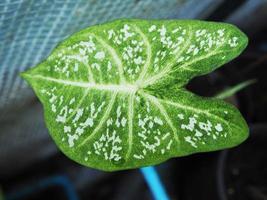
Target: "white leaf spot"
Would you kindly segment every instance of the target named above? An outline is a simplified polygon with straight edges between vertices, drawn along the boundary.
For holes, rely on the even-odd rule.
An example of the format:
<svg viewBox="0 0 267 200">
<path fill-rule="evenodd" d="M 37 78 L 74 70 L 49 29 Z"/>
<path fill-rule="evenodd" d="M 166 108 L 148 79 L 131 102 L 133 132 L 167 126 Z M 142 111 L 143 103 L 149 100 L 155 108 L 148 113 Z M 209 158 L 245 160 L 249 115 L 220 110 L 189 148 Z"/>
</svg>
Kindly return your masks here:
<svg viewBox="0 0 267 200">
<path fill-rule="evenodd" d="M 101 52 L 97 52 L 94 57 L 96 59 L 101 60 L 105 58 L 105 54 L 102 50 Z"/>
</svg>

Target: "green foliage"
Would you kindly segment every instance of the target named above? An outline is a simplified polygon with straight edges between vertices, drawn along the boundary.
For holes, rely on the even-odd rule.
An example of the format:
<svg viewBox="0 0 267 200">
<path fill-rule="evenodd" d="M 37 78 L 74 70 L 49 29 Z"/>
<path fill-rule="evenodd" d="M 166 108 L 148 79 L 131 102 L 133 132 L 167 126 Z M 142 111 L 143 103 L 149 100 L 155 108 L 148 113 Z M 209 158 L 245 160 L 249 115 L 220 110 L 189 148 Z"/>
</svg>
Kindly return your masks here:
<svg viewBox="0 0 267 200">
<path fill-rule="evenodd" d="M 120 170 L 158 164 L 172 157 L 183 156 L 198 152 L 211 151 L 236 146 L 248 137 L 248 127 L 238 110 L 234 107 L 218 99 L 200 97 L 186 91 L 183 86 L 195 76 L 206 74 L 214 70 L 239 55 L 247 45 L 247 37 L 235 27 L 228 24 L 189 20 L 149 20 L 123 19 L 100 25 L 90 27 L 71 36 L 57 46 L 48 58 L 35 67 L 21 74 L 33 88 L 44 107 L 46 124 L 52 137 L 63 153 L 77 162 L 87 166 L 107 171 Z"/>
</svg>

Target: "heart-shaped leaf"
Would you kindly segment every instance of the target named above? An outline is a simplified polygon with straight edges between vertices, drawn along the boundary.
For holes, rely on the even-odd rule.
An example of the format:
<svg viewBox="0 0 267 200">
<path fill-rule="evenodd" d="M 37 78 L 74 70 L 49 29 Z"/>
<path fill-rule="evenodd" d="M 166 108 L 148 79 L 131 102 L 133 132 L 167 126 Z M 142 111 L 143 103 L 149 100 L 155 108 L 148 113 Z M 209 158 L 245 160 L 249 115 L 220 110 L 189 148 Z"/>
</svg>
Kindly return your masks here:
<svg viewBox="0 0 267 200">
<path fill-rule="evenodd" d="M 247 44 L 247 38 L 240 30 L 229 24 L 187 20 L 127 20 L 115 21 L 101 25 L 93 26 L 74 34 L 61 43 L 44 62 L 24 73 L 22 75 L 31 85 L 44 106 L 46 124 L 52 137 L 63 153 L 72 159 L 84 165 L 108 171 L 140 167 L 160 163 L 172 157 L 182 156 L 198 152 L 211 151 L 236 146 L 248 137 L 248 128 L 246 123 L 236 108 L 217 99 L 199 97 L 186 91 L 183 87 L 193 77 L 205 74 L 212 71 L 240 54 Z"/>
</svg>

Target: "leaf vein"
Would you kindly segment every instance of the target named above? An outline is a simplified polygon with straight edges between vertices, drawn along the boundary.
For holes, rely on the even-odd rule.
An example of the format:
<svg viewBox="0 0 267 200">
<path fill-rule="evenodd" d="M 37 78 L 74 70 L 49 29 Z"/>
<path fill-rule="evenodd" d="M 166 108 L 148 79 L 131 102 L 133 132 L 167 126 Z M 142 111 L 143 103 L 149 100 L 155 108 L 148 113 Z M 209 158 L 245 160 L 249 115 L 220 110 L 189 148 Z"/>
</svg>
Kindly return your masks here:
<svg viewBox="0 0 267 200">
<path fill-rule="evenodd" d="M 203 113 L 207 115 L 222 121 L 227 125 L 230 130 L 231 128 L 228 121 L 221 117 L 219 117 L 219 116 L 204 110 L 199 109 L 189 106 L 177 103 L 178 102 L 174 102 L 167 100 L 159 99 L 159 101 L 164 102 L 164 103 L 169 104 L 182 109 L 189 110 L 190 110 L 196 113 Z M 232 124 L 235 128 L 240 129 L 240 127 L 239 127 L 234 124 Z"/>
<path fill-rule="evenodd" d="M 142 32 L 140 28 L 136 26 L 134 26 L 134 30 L 135 29 L 137 33 L 139 33 L 143 40 L 146 47 L 146 50 L 147 58 L 142 71 L 141 72 L 136 82 L 137 85 L 141 83 L 139 82 L 143 82 L 143 80 L 145 77 L 147 73 L 147 71 L 151 63 L 152 52 L 150 43 L 146 35 Z"/>
<path fill-rule="evenodd" d="M 128 119 L 129 123 L 128 125 L 129 129 L 128 136 L 128 141 L 129 147 L 127 151 L 126 158 L 127 159 L 129 159 L 130 154 L 131 154 L 133 142 L 133 123 L 134 117 L 133 119 L 134 113 L 134 99 L 135 95 L 134 93 L 130 95 L 129 98 L 128 115 Z"/>
<path fill-rule="evenodd" d="M 86 89 L 82 97 L 74 110 L 68 118 L 67 117 L 66 123 L 70 122 L 69 121 L 75 114 L 76 113 L 83 102 L 85 98 L 88 94 L 89 93 L 89 89 L 90 88 Z"/>
<path fill-rule="evenodd" d="M 170 62 L 168 62 L 167 66 L 159 73 L 153 76 L 144 82 L 144 87 L 148 85 L 150 85 L 154 83 L 161 78 L 170 72 L 172 67 L 176 64 L 174 63 L 177 59 L 178 58 L 182 55 L 191 43 L 192 38 L 193 34 L 190 30 L 189 28 L 189 35 L 188 39 L 181 50 L 179 52 Z"/>
<path fill-rule="evenodd" d="M 177 134 L 177 130 L 173 124 L 173 123 L 164 107 L 155 96 L 147 94 L 147 93 L 142 92 L 141 94 L 144 98 L 149 100 L 150 101 L 158 108 L 160 112 L 164 117 L 171 129 L 172 129 L 174 138 L 176 141 L 178 145 L 180 142 Z"/>
<path fill-rule="evenodd" d="M 123 68 L 122 61 L 118 55 L 115 49 L 112 47 L 105 41 L 101 38 L 95 35 L 93 35 L 104 48 L 107 49 L 113 60 L 116 64 L 118 70 L 121 83 L 126 83 L 125 77 L 124 76 L 124 72 Z"/>
<path fill-rule="evenodd" d="M 83 146 L 83 145 L 91 139 L 102 127 L 104 123 L 107 119 L 108 118 L 115 101 L 117 95 L 116 91 L 112 96 L 110 101 L 104 114 L 99 123 L 94 130 L 91 135 L 90 135 L 81 142 L 78 146 L 79 147 Z"/>
</svg>

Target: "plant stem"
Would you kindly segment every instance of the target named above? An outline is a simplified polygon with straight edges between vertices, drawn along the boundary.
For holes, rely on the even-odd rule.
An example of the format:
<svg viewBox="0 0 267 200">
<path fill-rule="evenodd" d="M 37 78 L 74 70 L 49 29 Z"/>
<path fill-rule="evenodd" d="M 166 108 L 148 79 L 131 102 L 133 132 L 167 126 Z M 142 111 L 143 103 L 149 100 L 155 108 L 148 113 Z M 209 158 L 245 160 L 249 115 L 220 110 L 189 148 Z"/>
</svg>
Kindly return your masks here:
<svg viewBox="0 0 267 200">
<path fill-rule="evenodd" d="M 253 84 L 257 81 L 254 79 L 250 79 L 252 80 L 248 80 L 240 83 L 225 90 L 216 95 L 215 94 L 215 98 L 221 99 L 225 99 L 232 96 L 238 92 L 252 84 Z"/>
</svg>

